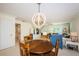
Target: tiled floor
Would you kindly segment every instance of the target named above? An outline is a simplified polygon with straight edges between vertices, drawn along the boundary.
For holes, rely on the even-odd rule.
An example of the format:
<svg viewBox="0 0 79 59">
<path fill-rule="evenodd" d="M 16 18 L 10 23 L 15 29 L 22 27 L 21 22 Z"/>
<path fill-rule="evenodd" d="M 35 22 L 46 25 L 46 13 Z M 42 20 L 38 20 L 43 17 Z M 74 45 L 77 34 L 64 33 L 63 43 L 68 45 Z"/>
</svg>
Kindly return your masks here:
<svg viewBox="0 0 79 59">
<path fill-rule="evenodd" d="M 18 46 L 14 46 L 3 50 L 0 50 L 0 56 L 19 56 L 20 54 L 19 47 Z"/>
<path fill-rule="evenodd" d="M 59 51 L 58 55 L 61 56 L 79 56 L 79 51 L 69 49 L 65 48 L 61 49 L 63 50 L 59 49 Z"/>
<path fill-rule="evenodd" d="M 20 54 L 19 47 L 17 45 L 3 50 L 0 50 L 0 56 L 20 56 Z M 59 51 L 58 55 L 61 56 L 79 56 L 79 52 L 77 51 L 64 48 L 61 50 L 60 48 Z"/>
</svg>

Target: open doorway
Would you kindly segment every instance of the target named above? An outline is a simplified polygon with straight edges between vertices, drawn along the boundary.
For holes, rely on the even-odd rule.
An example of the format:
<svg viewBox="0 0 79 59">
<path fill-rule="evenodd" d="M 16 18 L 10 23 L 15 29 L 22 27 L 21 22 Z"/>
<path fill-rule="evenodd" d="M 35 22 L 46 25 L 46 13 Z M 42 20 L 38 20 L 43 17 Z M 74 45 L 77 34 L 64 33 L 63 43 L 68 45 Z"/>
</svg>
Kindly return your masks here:
<svg viewBox="0 0 79 59">
<path fill-rule="evenodd" d="M 15 43 L 18 44 L 20 39 L 21 39 L 21 24 L 17 24 L 16 22 L 15 27 Z"/>
</svg>

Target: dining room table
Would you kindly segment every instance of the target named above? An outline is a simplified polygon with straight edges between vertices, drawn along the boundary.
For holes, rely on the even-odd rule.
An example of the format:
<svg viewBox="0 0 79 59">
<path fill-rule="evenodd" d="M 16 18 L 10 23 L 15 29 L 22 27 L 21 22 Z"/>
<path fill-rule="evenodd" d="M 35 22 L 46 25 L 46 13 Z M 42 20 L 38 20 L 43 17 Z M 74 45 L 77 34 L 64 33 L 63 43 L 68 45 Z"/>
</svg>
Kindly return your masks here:
<svg viewBox="0 0 79 59">
<path fill-rule="evenodd" d="M 32 55 L 30 54 L 34 55 L 32 54 L 37 55 L 42 55 L 42 56 L 46 53 L 50 52 L 53 48 L 53 46 L 51 42 L 49 41 L 38 39 L 34 40 L 26 41 L 28 42 L 24 44 L 25 50 L 27 48 L 29 53 L 28 55 Z M 26 47 L 28 46 L 28 48 Z"/>
</svg>

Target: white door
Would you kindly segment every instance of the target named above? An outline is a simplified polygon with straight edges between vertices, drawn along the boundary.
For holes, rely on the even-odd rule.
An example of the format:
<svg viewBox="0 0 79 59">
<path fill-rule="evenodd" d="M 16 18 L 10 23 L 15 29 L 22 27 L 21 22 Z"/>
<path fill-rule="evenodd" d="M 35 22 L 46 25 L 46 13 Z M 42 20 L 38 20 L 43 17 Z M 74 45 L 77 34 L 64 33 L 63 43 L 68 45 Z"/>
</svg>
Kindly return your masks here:
<svg viewBox="0 0 79 59">
<path fill-rule="evenodd" d="M 0 40 L 0 47 L 1 45 L 0 50 L 3 49 L 14 46 L 15 44 L 15 19 L 12 17 L 3 15 L 3 17 L 0 17 L 0 30 L 1 28 L 0 34 L 1 32 L 0 37 L 1 37 Z"/>
</svg>

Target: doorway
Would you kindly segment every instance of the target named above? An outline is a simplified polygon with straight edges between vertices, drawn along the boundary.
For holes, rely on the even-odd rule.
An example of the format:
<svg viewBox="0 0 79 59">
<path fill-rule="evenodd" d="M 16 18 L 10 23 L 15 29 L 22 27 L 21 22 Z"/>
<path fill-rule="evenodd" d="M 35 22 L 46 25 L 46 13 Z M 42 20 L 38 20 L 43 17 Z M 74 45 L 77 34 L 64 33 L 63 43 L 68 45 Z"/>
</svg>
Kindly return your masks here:
<svg viewBox="0 0 79 59">
<path fill-rule="evenodd" d="M 21 24 L 17 24 L 16 22 L 15 27 L 15 44 L 18 44 L 21 38 Z"/>
</svg>

